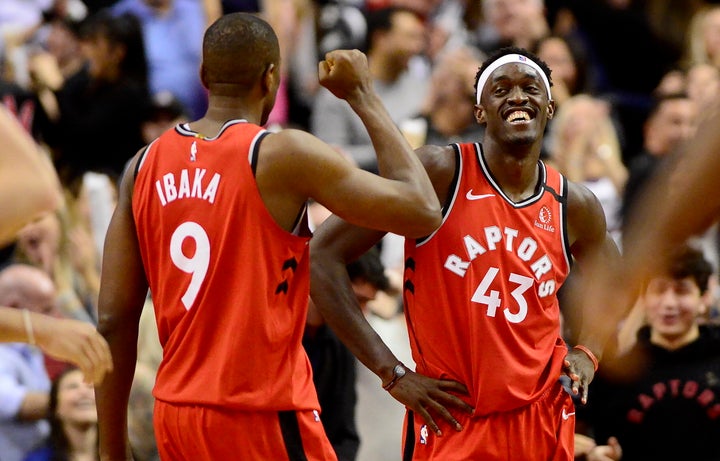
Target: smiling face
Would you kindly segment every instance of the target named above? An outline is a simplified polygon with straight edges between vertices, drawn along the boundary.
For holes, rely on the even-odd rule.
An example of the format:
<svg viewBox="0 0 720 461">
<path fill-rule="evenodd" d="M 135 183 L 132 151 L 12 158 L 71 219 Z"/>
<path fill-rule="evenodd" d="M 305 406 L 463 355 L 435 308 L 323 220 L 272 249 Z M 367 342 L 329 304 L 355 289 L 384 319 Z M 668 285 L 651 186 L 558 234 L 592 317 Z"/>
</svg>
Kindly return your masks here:
<svg viewBox="0 0 720 461">
<path fill-rule="evenodd" d="M 62 376 L 57 389 L 57 401 L 56 416 L 59 421 L 66 425 L 84 425 L 97 423 L 97 416 L 95 396 L 93 386 L 84 382 L 81 370 L 73 370 Z"/>
<path fill-rule="evenodd" d="M 650 281 L 643 297 L 647 321 L 652 330 L 651 337 L 652 342 L 661 345 L 673 345 L 673 348 L 679 347 L 693 341 L 698 335 L 698 327 L 697 322 L 698 316 L 704 312 L 705 306 L 701 291 L 693 277 L 689 276 L 681 279 L 676 279 L 669 277 L 657 277 Z"/>
<path fill-rule="evenodd" d="M 516 145 L 531 145 L 541 140 L 547 121 L 554 114 L 554 102 L 550 100 L 541 75 L 532 67 L 526 64 L 513 62 L 501 66 L 493 71 L 482 90 L 480 104 L 476 108 L 476 117 L 479 123 L 486 123 L 486 136 L 501 144 L 506 143 Z"/>
</svg>

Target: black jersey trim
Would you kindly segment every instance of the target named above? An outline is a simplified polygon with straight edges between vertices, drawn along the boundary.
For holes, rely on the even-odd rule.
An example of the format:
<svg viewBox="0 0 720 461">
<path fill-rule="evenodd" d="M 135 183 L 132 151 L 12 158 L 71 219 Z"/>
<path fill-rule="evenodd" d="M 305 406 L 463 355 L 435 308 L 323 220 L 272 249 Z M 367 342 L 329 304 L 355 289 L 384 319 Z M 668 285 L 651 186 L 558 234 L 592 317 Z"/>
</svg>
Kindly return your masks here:
<svg viewBox="0 0 720 461">
<path fill-rule="evenodd" d="M 196 137 L 200 137 L 203 139 L 212 141 L 217 139 L 231 126 L 241 123 L 249 123 L 244 119 L 234 119 L 225 121 L 216 135 L 212 137 L 205 137 L 194 131 L 189 127 L 189 123 L 184 123 L 176 125 L 175 129 L 179 134 L 183 136 Z"/>
<path fill-rule="evenodd" d="M 572 268 L 573 262 L 568 232 L 568 215 L 567 211 L 568 205 L 568 194 L 569 196 L 568 180 L 564 175 L 560 174 L 560 182 L 561 192 L 559 200 L 560 204 L 561 220 L 561 228 L 563 245 L 563 249 L 568 268 Z"/>
<path fill-rule="evenodd" d="M 138 158 L 134 168 L 133 175 L 134 180 L 136 180 L 140 169 L 144 162 L 146 156 L 149 151 L 150 147 L 154 144 L 155 141 L 154 141 L 148 145 L 143 149 Z"/>
<path fill-rule="evenodd" d="M 260 145 L 261 141 L 271 132 L 265 131 L 261 131 L 255 138 L 252 142 L 249 153 L 249 161 L 251 168 L 253 176 L 254 177 L 256 176 L 256 172 Z"/>
<path fill-rule="evenodd" d="M 460 180 L 462 172 L 463 158 L 459 144 L 451 144 L 455 155 L 455 169 L 453 178 L 449 186 L 445 202 L 442 208 L 442 220 L 440 226 L 431 234 L 425 237 L 416 240 L 416 246 L 421 246 L 433 237 L 443 225 L 450 213 L 457 198 L 459 189 Z"/>
<path fill-rule="evenodd" d="M 279 423 L 286 452 L 290 461 L 308 461 L 303 445 L 302 436 L 300 431 L 297 413 L 294 411 L 280 411 L 278 414 Z"/>
<path fill-rule="evenodd" d="M 535 188 L 535 192 L 529 197 L 519 202 L 514 201 L 508 197 L 499 185 L 490 171 L 484 158 L 484 152 L 481 144 L 478 149 L 476 146 L 477 155 L 476 156 L 483 174 L 491 186 L 506 202 L 515 208 L 522 208 L 532 204 L 540 200 L 543 194 L 545 185 L 547 178 L 547 174 L 544 163 L 538 159 L 539 175 L 538 180 Z"/>
<path fill-rule="evenodd" d="M 402 461 L 412 461 L 415 445 L 414 411 L 408 409 L 407 415 L 407 419 L 404 445 L 403 456 Z"/>
</svg>

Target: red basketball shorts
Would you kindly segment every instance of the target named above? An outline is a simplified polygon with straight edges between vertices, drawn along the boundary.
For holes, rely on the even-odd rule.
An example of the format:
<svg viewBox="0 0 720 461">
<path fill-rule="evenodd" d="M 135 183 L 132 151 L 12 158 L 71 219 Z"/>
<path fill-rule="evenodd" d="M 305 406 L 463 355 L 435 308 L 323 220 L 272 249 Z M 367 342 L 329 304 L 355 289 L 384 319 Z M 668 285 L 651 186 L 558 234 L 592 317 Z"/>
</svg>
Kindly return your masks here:
<svg viewBox="0 0 720 461">
<path fill-rule="evenodd" d="M 454 412 L 453 414 L 463 427 L 462 432 L 456 432 L 446 421 L 435 418 L 442 432 L 442 436 L 438 437 L 426 426 L 424 420 L 412 412 L 408 412 L 405 423 L 405 437 L 403 451 L 403 461 L 422 461 L 426 460 L 439 461 L 526 461 L 530 460 L 573 461 L 574 453 L 575 409 L 571 397 L 558 382 L 539 399 L 531 404 L 508 412 L 496 413 L 485 416 L 471 416 Z"/>
<path fill-rule="evenodd" d="M 212 407 L 172 404 L 156 400 L 154 410 L 154 428 L 160 459 L 176 461 L 210 461 L 227 460 L 250 461 L 338 461 L 326 436 L 317 411 L 246 412 Z"/>
</svg>

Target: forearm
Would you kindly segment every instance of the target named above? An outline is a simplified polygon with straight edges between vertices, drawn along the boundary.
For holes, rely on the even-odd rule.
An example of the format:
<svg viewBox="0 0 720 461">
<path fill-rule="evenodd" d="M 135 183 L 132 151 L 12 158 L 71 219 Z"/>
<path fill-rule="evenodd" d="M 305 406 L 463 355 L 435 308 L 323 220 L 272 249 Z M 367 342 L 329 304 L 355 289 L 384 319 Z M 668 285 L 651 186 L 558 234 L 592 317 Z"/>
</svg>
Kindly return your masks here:
<svg viewBox="0 0 720 461">
<path fill-rule="evenodd" d="M 626 316 L 633 304 L 635 291 L 626 285 L 622 268 L 622 261 L 615 245 L 611 238 L 607 237 L 602 249 L 596 254 L 590 257 L 590 261 L 585 261 L 580 269 L 580 276 L 584 278 L 583 283 L 579 284 L 580 290 L 575 295 L 583 309 L 581 315 L 582 323 L 578 340 L 578 344 L 585 346 L 600 360 L 607 345 L 616 338 L 620 323 Z M 583 302 L 582 297 L 588 297 L 596 302 Z M 592 268 L 600 268 L 596 271 L 589 271 L 588 262 Z"/>
<path fill-rule="evenodd" d="M 18 309 L 6 307 L 0 307 L 0 342 L 32 342 L 29 333 L 27 326 L 32 327 L 33 323 L 27 325 L 23 317 L 23 312 Z M 39 314 L 31 314 L 31 319 Z"/>
<path fill-rule="evenodd" d="M 399 361 L 369 324 L 361 310 L 351 286 L 344 261 L 323 256 L 321 251 L 310 251 L 315 254 L 312 260 L 311 296 L 315 305 L 329 326 L 346 346 L 367 368 L 380 377 L 383 383 L 389 381 L 393 374 L 392 369 Z"/>
<path fill-rule="evenodd" d="M 415 194 L 432 208 L 439 209 L 437 197 L 422 164 L 403 135 L 390 116 L 379 97 L 373 92 L 363 94 L 363 98 L 349 99 L 349 103 L 355 112 L 361 119 L 369 134 L 377 157 L 379 175 L 392 179 L 396 179 L 411 185 Z"/>
<path fill-rule="evenodd" d="M 108 322 L 102 320 L 98 328 L 105 337 L 110 347 L 114 362 L 114 370 L 106 376 L 102 383 L 95 388 L 97 405 L 98 421 L 99 451 L 101 459 L 105 461 L 132 461 L 129 443 L 127 416 L 129 396 L 135 370 L 137 351 L 134 345 L 137 344 L 137 326 L 126 325 L 122 328 L 110 326 Z"/>
</svg>

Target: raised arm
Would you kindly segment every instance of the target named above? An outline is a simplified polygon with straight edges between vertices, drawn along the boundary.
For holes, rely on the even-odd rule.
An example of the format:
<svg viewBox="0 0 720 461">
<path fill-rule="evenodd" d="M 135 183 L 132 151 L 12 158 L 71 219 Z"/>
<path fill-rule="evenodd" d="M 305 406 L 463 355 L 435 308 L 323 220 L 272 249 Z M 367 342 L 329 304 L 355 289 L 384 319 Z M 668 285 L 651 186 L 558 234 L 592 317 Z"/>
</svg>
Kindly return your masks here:
<svg viewBox="0 0 720 461">
<path fill-rule="evenodd" d="M 574 280 L 567 298 L 571 307 L 580 309 L 579 316 L 582 322 L 576 346 L 568 355 L 566 362 L 566 371 L 573 380 L 573 392 L 580 393 L 583 403 L 587 400 L 588 386 L 594 376 L 593 357 L 600 360 L 605 347 L 617 331 L 617 327 L 632 305 L 630 298 L 620 296 L 609 289 L 598 290 L 599 279 L 593 270 L 597 267 L 605 267 L 604 276 L 612 276 L 620 266 L 620 255 L 617 247 L 607 231 L 604 214 L 600 204 L 596 197 L 585 187 L 571 182 L 569 186 L 568 207 L 568 229 L 572 254 L 575 260 L 578 279 Z M 605 300 L 601 303 L 587 302 L 593 298 Z"/>
<path fill-rule="evenodd" d="M 0 104 L 0 137 L 2 144 L 0 151 L 0 224 L 0 245 L 7 243 L 14 237 L 21 227 L 44 213 L 54 210 L 60 203 L 59 183 L 53 166 L 49 159 L 44 157 L 37 145 L 20 124 L 4 107 Z"/>
<path fill-rule="evenodd" d="M 135 232 L 135 226 L 131 208 L 131 194 L 135 161 L 133 161 L 123 178 L 117 206 L 110 223 L 105 242 L 99 299 L 99 330 L 108 341 L 115 365 L 113 372 L 109 374 L 101 385 L 96 386 L 99 429 L 99 451 L 102 460 L 124 461 L 132 459 L 129 448 L 127 425 L 128 400 L 136 363 L 139 320 L 148 289 Z"/>
<path fill-rule="evenodd" d="M 346 100 L 360 117 L 368 130 L 377 154 L 379 170 L 381 177 L 356 168 L 330 146 L 311 135 L 295 130 L 286 130 L 267 137 L 262 143 L 257 176 L 261 192 L 289 188 L 299 197 L 312 197 L 339 216 L 354 224 L 408 236 L 417 237 L 431 233 L 440 223 L 441 215 L 439 202 L 421 162 L 393 122 L 372 86 L 365 55 L 356 50 L 342 50 L 329 53 L 320 65 L 320 82 L 338 97 Z M 263 192 L 266 203 L 270 197 Z"/>
</svg>

